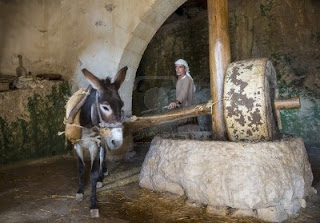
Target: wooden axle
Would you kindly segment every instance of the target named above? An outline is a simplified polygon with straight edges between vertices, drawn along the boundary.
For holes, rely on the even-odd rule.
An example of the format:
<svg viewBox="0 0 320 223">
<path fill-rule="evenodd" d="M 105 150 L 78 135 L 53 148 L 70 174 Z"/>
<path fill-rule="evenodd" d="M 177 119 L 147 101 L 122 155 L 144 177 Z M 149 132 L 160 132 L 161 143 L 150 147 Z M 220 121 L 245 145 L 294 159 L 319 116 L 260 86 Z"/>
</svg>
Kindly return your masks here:
<svg viewBox="0 0 320 223">
<path fill-rule="evenodd" d="M 297 109 L 301 107 L 300 100 L 300 98 L 298 97 L 291 97 L 293 98 L 279 99 L 275 99 L 274 103 L 275 107 L 276 110 L 285 109 Z"/>
<path fill-rule="evenodd" d="M 276 111 L 275 111 L 277 122 L 278 127 L 281 131 L 282 127 L 282 124 L 280 110 L 283 109 L 297 109 L 301 107 L 300 100 L 300 98 L 298 97 L 292 97 L 294 98 L 278 99 L 276 98 L 274 101 L 274 107 Z"/>
</svg>

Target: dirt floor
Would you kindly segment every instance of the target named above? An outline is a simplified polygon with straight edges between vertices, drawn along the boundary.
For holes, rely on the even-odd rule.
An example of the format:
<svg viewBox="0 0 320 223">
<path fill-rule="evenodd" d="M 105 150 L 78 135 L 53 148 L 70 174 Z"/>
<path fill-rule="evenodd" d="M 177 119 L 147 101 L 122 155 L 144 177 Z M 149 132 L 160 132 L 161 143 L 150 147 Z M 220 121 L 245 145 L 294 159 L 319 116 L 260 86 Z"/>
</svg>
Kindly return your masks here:
<svg viewBox="0 0 320 223">
<path fill-rule="evenodd" d="M 133 158 L 128 161 L 109 163 L 110 174 L 104 181 L 105 188 L 98 193 L 100 212 L 100 219 L 91 219 L 89 213 L 89 199 L 88 170 L 85 197 L 84 201 L 78 202 L 74 199 L 78 181 L 76 161 L 72 155 L 61 156 L 33 161 L 29 161 L 0 167 L 0 222 L 106 222 L 118 223 L 131 222 L 232 222 L 254 223 L 263 221 L 252 218 L 237 218 L 229 216 L 220 216 L 206 213 L 205 207 L 193 207 L 186 205 L 185 197 L 178 197 L 168 193 L 159 193 L 140 188 L 138 184 L 138 173 L 147 150 L 147 146 L 138 146 L 134 149 L 138 152 Z M 292 223 L 312 222 L 316 223 L 320 222 L 320 198 L 319 194 L 308 199 L 307 208 L 300 211 L 298 216 L 286 221 Z M 320 153 L 309 153 L 309 159 L 312 165 L 314 176 L 313 186 L 320 192 Z"/>
</svg>

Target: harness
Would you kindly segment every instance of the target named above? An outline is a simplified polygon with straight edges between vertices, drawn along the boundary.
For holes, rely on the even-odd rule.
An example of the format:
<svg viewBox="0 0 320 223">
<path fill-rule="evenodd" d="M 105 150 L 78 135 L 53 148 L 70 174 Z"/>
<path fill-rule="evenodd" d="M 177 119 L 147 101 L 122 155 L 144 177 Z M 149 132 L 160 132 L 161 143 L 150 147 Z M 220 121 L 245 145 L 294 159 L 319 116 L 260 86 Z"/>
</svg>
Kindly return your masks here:
<svg viewBox="0 0 320 223">
<path fill-rule="evenodd" d="M 101 112 L 99 108 L 98 97 L 99 92 L 97 90 L 96 95 L 96 102 L 95 100 L 96 105 L 96 109 L 98 114 L 99 122 L 99 133 L 101 137 L 107 137 L 111 136 L 111 130 L 114 128 L 122 128 L 123 130 L 124 126 L 123 127 L 122 123 L 109 123 L 105 122 L 102 118 Z"/>
<path fill-rule="evenodd" d="M 91 129 L 93 132 L 93 134 L 88 135 L 88 137 L 83 138 L 81 129 L 83 129 L 86 127 L 81 126 L 80 123 L 75 123 L 74 119 L 84 104 L 87 98 L 90 94 L 92 91 L 92 87 L 90 84 L 87 89 L 81 93 L 82 95 L 78 102 L 71 110 L 67 118 L 65 118 L 64 123 L 66 126 L 65 132 L 59 132 L 58 134 L 60 135 L 64 133 L 65 133 L 67 140 L 68 138 L 71 142 L 75 143 L 81 140 L 93 140 L 100 144 L 100 138 L 103 137 L 110 137 L 111 135 L 111 130 L 114 128 L 122 128 L 123 130 L 124 126 L 120 122 L 114 123 L 108 123 L 103 120 L 101 112 L 99 108 L 98 97 L 99 97 L 99 93 L 97 90 L 94 105 L 96 107 L 98 115 L 98 120 L 99 126 L 95 126 Z M 99 133 L 98 135 L 96 134 Z"/>
</svg>

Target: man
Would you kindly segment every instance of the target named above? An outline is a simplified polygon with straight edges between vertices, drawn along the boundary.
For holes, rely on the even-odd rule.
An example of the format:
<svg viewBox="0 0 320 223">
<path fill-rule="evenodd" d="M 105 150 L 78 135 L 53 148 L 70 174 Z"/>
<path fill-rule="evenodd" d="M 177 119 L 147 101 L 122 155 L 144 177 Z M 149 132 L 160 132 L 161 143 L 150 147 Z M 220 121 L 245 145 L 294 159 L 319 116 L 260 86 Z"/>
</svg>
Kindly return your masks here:
<svg viewBox="0 0 320 223">
<path fill-rule="evenodd" d="M 188 65 L 186 61 L 182 59 L 180 59 L 175 62 L 175 66 L 176 74 L 178 78 L 176 85 L 176 100 L 168 105 L 168 109 L 173 109 L 177 107 L 183 108 L 194 104 L 194 96 L 195 88 L 193 80 L 190 74 L 189 66 Z M 177 132 L 199 131 L 199 127 L 197 123 L 197 119 L 195 118 L 187 118 L 189 119 L 179 120 L 178 123 L 177 128 Z"/>
</svg>

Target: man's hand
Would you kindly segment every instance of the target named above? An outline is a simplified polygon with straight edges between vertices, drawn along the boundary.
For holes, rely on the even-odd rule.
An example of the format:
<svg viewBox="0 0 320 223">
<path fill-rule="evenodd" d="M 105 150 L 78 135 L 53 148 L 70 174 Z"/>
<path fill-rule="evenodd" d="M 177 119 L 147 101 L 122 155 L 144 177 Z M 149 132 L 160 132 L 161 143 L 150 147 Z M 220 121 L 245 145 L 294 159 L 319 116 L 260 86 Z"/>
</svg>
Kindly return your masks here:
<svg viewBox="0 0 320 223">
<path fill-rule="evenodd" d="M 168 109 L 172 109 L 177 107 L 177 106 L 176 102 L 172 102 L 168 105 Z"/>
<path fill-rule="evenodd" d="M 180 103 L 177 101 L 173 102 L 171 102 L 168 106 L 167 105 L 168 109 L 172 109 L 178 107 L 180 107 Z"/>
</svg>

